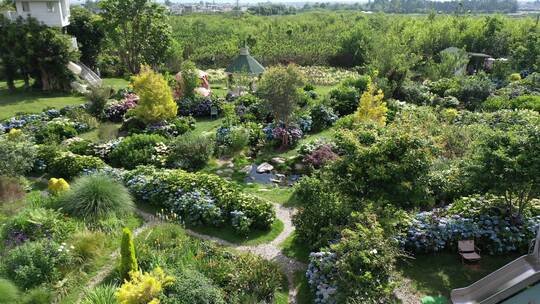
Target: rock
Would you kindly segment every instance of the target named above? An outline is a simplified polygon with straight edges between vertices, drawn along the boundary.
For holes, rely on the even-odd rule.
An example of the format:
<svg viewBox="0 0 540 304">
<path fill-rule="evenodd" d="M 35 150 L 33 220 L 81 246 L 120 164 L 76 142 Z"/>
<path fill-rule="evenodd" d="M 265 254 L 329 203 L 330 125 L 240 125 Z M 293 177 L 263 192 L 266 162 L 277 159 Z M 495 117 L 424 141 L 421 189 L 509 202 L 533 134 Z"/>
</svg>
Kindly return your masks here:
<svg viewBox="0 0 540 304">
<path fill-rule="evenodd" d="M 234 164 L 232 162 L 230 163 L 229 163 L 225 166 L 228 168 L 234 168 Z"/>
<path fill-rule="evenodd" d="M 221 170 L 217 170 L 216 173 L 218 175 L 222 175 L 223 173 L 223 171 Z"/>
<path fill-rule="evenodd" d="M 266 162 L 265 162 L 261 164 L 257 167 L 257 173 L 267 173 L 273 170 L 274 167 L 270 164 Z"/>
<path fill-rule="evenodd" d="M 285 163 L 285 159 L 281 157 L 275 157 L 271 159 L 271 161 L 272 163 L 277 165 L 278 164 L 283 164 Z"/>
<path fill-rule="evenodd" d="M 275 174 L 275 176 L 281 180 L 283 180 L 285 177 L 285 175 L 283 174 Z"/>
<path fill-rule="evenodd" d="M 304 165 L 300 163 L 296 163 L 294 166 L 294 170 L 298 172 L 302 172 L 304 169 Z"/>
<path fill-rule="evenodd" d="M 281 180 L 273 178 L 271 178 L 270 181 L 274 183 L 280 183 L 281 181 Z"/>
<path fill-rule="evenodd" d="M 223 174 L 228 175 L 232 175 L 234 172 L 234 170 L 229 168 L 225 169 L 223 169 Z"/>
<path fill-rule="evenodd" d="M 244 167 L 240 170 L 240 171 L 246 174 L 250 174 L 252 169 L 252 165 L 248 165 Z"/>
</svg>

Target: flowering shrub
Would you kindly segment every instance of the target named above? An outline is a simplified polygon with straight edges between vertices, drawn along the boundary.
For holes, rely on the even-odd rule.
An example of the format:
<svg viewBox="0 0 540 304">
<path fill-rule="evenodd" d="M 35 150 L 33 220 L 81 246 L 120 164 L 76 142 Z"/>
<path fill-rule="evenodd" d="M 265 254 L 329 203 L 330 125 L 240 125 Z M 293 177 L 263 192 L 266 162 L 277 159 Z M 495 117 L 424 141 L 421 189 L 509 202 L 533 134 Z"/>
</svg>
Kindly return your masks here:
<svg viewBox="0 0 540 304">
<path fill-rule="evenodd" d="M 12 129 L 20 129 L 24 127 L 28 124 L 34 122 L 45 122 L 60 116 L 60 111 L 54 109 L 50 109 L 45 111 L 38 114 L 29 114 L 19 115 L 0 122 L 0 133 L 7 132 Z"/>
<path fill-rule="evenodd" d="M 304 115 L 300 117 L 299 117 L 297 121 L 297 123 L 300 129 L 304 134 L 309 132 L 312 130 L 312 126 L 313 122 L 312 117 L 308 115 Z"/>
<path fill-rule="evenodd" d="M 16 139 L 11 140 L 9 135 L 0 135 L 0 175 L 13 176 L 22 175 L 31 169 L 37 156 L 36 149 L 33 143 L 30 141 L 23 135 Z"/>
<path fill-rule="evenodd" d="M 136 94 L 132 93 L 127 93 L 122 100 L 107 104 L 104 111 L 106 119 L 113 122 L 121 122 L 128 110 L 135 108 L 138 104 L 139 98 Z"/>
<path fill-rule="evenodd" d="M 271 141 L 272 140 L 277 144 L 281 143 L 282 138 L 287 135 L 288 141 L 289 146 L 293 146 L 297 144 L 299 140 L 303 137 L 303 132 L 298 127 L 294 126 L 289 126 L 288 130 L 281 125 L 277 127 L 273 124 L 268 124 L 263 130 L 267 137 L 267 140 Z"/>
<path fill-rule="evenodd" d="M 102 160 L 96 157 L 92 156 L 80 155 L 74 154 L 70 152 L 63 152 L 50 161 L 47 170 L 49 174 L 67 179 L 71 179 L 77 176 L 85 171 L 85 170 L 98 169 L 105 167 L 106 165 Z"/>
<path fill-rule="evenodd" d="M 312 126 L 312 130 L 316 132 L 330 127 L 337 121 L 338 117 L 334 112 L 332 108 L 326 106 L 321 104 L 320 104 L 313 107 L 310 114 L 313 122 Z"/>
<path fill-rule="evenodd" d="M 356 224 L 354 228 L 343 230 L 339 241 L 321 252 L 310 254 L 310 262 L 306 274 L 309 283 L 315 291 L 315 303 L 385 303 L 390 302 L 393 286 L 390 278 L 394 268 L 395 259 L 398 253 L 394 243 L 385 237 L 383 229 L 371 215 L 359 215 L 360 223 Z"/>
<path fill-rule="evenodd" d="M 178 107 L 178 113 L 183 116 L 205 117 L 209 117 L 211 113 L 211 107 L 215 106 L 219 108 L 220 101 L 216 99 L 215 101 L 208 97 L 195 97 L 191 98 L 185 97 L 177 101 Z"/>
<path fill-rule="evenodd" d="M 172 208 L 189 221 L 218 225 L 229 223 L 240 231 L 244 231 L 247 222 L 250 229 L 269 229 L 275 218 L 275 213 L 270 203 L 243 193 L 231 183 L 217 176 L 199 173 L 190 173 L 180 170 L 155 170 L 151 167 L 140 167 L 124 174 L 124 181 L 128 188 L 137 198 L 155 205 Z M 246 219 L 239 217 L 239 211 Z M 237 218 L 233 223 L 233 218 Z"/>
<path fill-rule="evenodd" d="M 195 119 L 191 116 L 185 116 L 183 117 L 177 117 L 168 121 L 163 121 L 147 125 L 144 131 L 145 133 L 161 135 L 167 137 L 175 137 L 186 133 L 191 130 L 195 129 Z"/>
<path fill-rule="evenodd" d="M 326 164 L 329 161 L 335 160 L 339 157 L 336 152 L 334 152 L 335 147 L 331 144 L 326 143 L 322 143 L 315 147 L 308 153 L 304 155 L 303 161 L 314 168 L 319 168 Z M 306 147 L 304 150 L 308 150 Z"/>
<path fill-rule="evenodd" d="M 59 244 L 53 241 L 46 240 L 35 242 L 28 242 L 11 250 L 9 250 L 3 260 L 2 273 L 9 279 L 24 289 L 28 289 L 46 283 L 51 283 L 61 279 L 62 275 L 61 268 L 67 268 L 71 264 L 72 256 L 69 249 L 65 243 Z"/>
<path fill-rule="evenodd" d="M 540 222 L 540 215 L 532 216 L 519 219 L 509 217 L 508 213 L 493 204 L 493 200 L 485 197 L 465 198 L 444 208 L 417 213 L 412 219 L 408 226 L 404 235 L 399 238 L 403 247 L 414 252 L 437 252 L 455 245 L 459 239 L 475 239 L 477 246 L 486 250 L 491 254 L 499 254 L 527 248 L 529 240 L 534 237 Z M 472 207 L 464 208 L 463 203 Z"/>
<path fill-rule="evenodd" d="M 216 144 L 218 149 L 220 153 L 231 153 L 242 150 L 246 146 L 248 145 L 250 138 L 250 131 L 242 126 L 234 126 L 230 127 L 222 126 L 216 130 Z"/>
<path fill-rule="evenodd" d="M 145 165 L 150 164 L 159 165 L 166 159 L 167 149 L 164 143 L 167 140 L 161 136 L 153 134 L 136 134 L 125 138 L 109 153 L 109 157 L 113 165 L 119 167 L 123 167 L 127 169 L 132 169 L 139 165 Z"/>
<path fill-rule="evenodd" d="M 88 130 L 88 126 L 85 124 L 73 122 L 66 118 L 57 118 L 44 124 L 32 124 L 29 129 L 34 133 L 35 138 L 38 143 L 43 143 L 47 141 L 52 141 L 59 142 L 68 138 L 76 136 L 79 132 L 83 132 Z"/>
</svg>

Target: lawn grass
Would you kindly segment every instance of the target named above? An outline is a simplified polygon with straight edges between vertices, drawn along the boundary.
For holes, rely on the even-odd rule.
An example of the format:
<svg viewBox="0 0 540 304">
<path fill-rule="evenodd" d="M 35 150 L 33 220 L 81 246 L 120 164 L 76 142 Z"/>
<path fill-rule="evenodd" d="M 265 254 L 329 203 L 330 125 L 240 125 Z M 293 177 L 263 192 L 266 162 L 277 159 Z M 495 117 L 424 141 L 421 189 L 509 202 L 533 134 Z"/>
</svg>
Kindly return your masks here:
<svg viewBox="0 0 540 304">
<path fill-rule="evenodd" d="M 263 185 L 254 183 L 250 185 L 241 184 L 244 192 L 249 193 L 258 197 L 262 199 L 277 203 L 283 205 L 290 206 L 294 205 L 293 198 L 292 198 L 294 190 L 290 187 L 270 187 Z"/>
<path fill-rule="evenodd" d="M 423 295 L 438 296 L 443 296 L 449 299 L 451 290 L 455 288 L 465 287 L 476 281 L 520 256 L 517 254 L 509 254 L 501 256 L 489 256 L 484 254 L 481 261 L 477 264 L 462 264 L 457 253 L 440 253 L 431 255 L 418 255 L 413 259 L 407 259 L 398 263 L 398 270 L 402 272 L 402 275 L 412 280 L 413 288 Z"/>
<path fill-rule="evenodd" d="M 54 108 L 59 109 L 66 106 L 81 104 L 86 102 L 86 98 L 81 95 L 64 92 L 44 92 L 36 90 L 31 90 L 27 91 L 22 88 L 22 81 L 16 81 L 17 88 L 14 92 L 10 92 L 7 88 L 6 82 L 0 82 L 0 120 L 12 117 L 19 113 L 38 113 L 47 108 Z M 120 89 L 128 85 L 128 81 L 120 78 L 107 78 L 103 80 L 103 84 L 107 86 L 111 86 L 116 89 Z"/>
<path fill-rule="evenodd" d="M 209 119 L 205 118 L 203 119 L 197 119 L 196 122 L 195 129 L 191 131 L 192 134 L 197 135 L 203 135 L 209 133 L 213 133 L 222 124 L 223 120 L 223 118 L 213 119 Z"/>
<path fill-rule="evenodd" d="M 313 297 L 313 293 L 310 288 L 305 274 L 305 271 L 299 270 L 301 271 L 296 272 L 294 277 L 295 281 L 295 286 L 297 289 L 297 303 L 300 304 L 313 304 L 314 302 Z"/>
<path fill-rule="evenodd" d="M 116 138 L 118 134 L 118 130 L 119 130 L 122 124 L 120 123 L 116 123 L 106 122 L 100 124 L 98 128 L 85 133 L 79 134 L 79 136 L 83 139 L 89 140 L 93 142 L 104 142 L 112 140 Z"/>
<path fill-rule="evenodd" d="M 282 253 L 286 256 L 297 260 L 307 264 L 309 261 L 309 255 L 311 251 L 303 244 L 296 240 L 296 233 L 293 233 L 279 245 L 282 250 Z"/>
</svg>

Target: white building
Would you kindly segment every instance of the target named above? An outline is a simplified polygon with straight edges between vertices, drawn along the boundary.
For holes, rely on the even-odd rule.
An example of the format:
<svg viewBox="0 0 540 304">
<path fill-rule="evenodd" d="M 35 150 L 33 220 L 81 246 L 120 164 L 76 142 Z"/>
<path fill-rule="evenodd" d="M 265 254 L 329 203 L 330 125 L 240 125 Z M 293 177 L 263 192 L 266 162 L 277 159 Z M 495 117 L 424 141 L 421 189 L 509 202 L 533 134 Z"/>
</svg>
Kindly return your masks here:
<svg viewBox="0 0 540 304">
<path fill-rule="evenodd" d="M 15 0 L 16 9 L 16 13 L 10 12 L 4 13 L 7 17 L 14 19 L 20 16 L 25 18 L 30 16 L 50 27 L 64 27 L 69 25 L 70 9 L 70 4 L 69 0 Z"/>
</svg>

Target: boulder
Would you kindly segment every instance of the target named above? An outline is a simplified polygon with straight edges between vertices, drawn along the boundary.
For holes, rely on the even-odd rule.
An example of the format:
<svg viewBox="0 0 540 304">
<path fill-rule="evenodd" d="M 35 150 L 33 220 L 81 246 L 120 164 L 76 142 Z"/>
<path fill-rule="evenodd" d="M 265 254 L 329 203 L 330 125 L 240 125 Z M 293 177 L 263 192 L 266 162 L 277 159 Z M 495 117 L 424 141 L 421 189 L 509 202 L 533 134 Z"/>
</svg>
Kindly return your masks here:
<svg viewBox="0 0 540 304">
<path fill-rule="evenodd" d="M 246 174 L 250 174 L 252 169 L 252 165 L 248 165 L 244 167 L 240 170 L 240 171 Z"/>
<path fill-rule="evenodd" d="M 284 164 L 286 160 L 284 158 L 280 157 L 275 157 L 271 159 L 271 161 L 272 163 L 277 165 L 282 164 Z"/>
<path fill-rule="evenodd" d="M 266 162 L 265 162 L 261 164 L 257 167 L 257 173 L 266 173 L 270 172 L 275 168 L 272 165 Z"/>
</svg>

